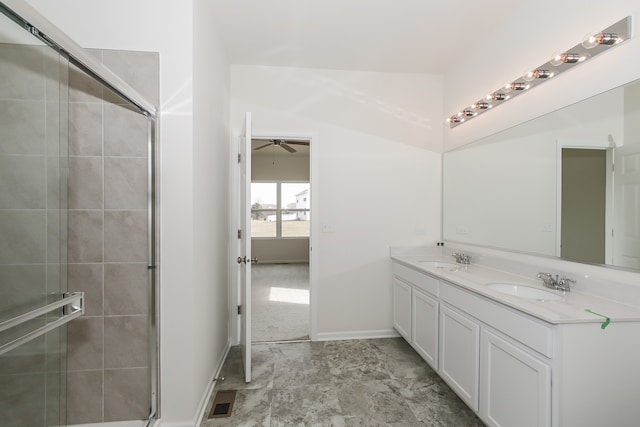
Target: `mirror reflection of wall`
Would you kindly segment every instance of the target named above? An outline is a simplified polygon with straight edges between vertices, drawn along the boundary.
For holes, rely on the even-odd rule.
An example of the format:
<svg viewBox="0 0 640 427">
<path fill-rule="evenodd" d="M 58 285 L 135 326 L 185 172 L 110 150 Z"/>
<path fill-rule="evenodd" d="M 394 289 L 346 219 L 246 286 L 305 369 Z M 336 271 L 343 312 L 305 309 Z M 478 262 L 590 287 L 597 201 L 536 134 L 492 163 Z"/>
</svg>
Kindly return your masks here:
<svg viewBox="0 0 640 427">
<path fill-rule="evenodd" d="M 633 82 L 467 145 L 444 154 L 443 205 L 443 238 L 450 241 L 551 256 L 582 262 L 640 269 L 640 82 Z"/>
</svg>

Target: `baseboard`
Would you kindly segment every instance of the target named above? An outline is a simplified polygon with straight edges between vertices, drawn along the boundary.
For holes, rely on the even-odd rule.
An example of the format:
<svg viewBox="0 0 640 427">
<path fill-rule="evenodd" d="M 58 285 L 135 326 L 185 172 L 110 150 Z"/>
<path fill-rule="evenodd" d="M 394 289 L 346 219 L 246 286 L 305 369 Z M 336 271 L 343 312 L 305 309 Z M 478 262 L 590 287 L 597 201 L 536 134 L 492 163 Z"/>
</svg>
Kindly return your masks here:
<svg viewBox="0 0 640 427">
<path fill-rule="evenodd" d="M 389 338 L 393 338 L 401 336 L 393 329 L 388 330 L 357 331 L 333 332 L 328 332 L 318 333 L 311 339 L 314 341 L 324 341 L 341 340 L 364 339 Z"/>
<path fill-rule="evenodd" d="M 163 422 L 161 419 L 156 422 L 153 427 L 200 427 L 205 417 L 205 410 L 210 400 L 216 384 L 216 380 L 219 376 L 231 346 L 228 340 L 222 358 L 218 361 L 218 365 L 209 381 L 208 385 L 199 403 L 195 414 L 191 422 Z"/>
<path fill-rule="evenodd" d="M 66 427 L 140 427 L 144 426 L 147 422 L 147 420 L 137 420 L 133 421 L 127 421 L 111 422 L 99 423 L 81 424 L 77 424 L 69 425 Z M 158 425 L 156 424 L 154 427 Z"/>
<path fill-rule="evenodd" d="M 228 340 L 224 351 L 221 360 L 219 360 L 218 365 L 212 377 L 209 382 L 209 386 L 206 390 L 198 406 L 198 410 L 194 417 L 195 424 L 192 425 L 196 427 L 200 426 L 206 414 L 204 413 L 207 406 L 211 398 L 214 388 L 216 384 L 216 379 L 219 377 L 230 348 L 230 343 Z"/>
</svg>

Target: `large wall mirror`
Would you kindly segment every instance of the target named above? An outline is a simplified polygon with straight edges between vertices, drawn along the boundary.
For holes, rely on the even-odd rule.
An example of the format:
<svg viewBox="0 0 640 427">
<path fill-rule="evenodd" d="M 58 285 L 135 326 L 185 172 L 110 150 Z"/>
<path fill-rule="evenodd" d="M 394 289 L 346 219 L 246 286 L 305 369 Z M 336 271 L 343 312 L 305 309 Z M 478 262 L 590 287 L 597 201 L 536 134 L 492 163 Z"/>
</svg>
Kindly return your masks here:
<svg viewBox="0 0 640 427">
<path fill-rule="evenodd" d="M 475 142 L 444 154 L 443 207 L 443 239 L 450 241 L 557 257 L 574 261 L 635 269 L 640 269 L 640 79 Z"/>
</svg>

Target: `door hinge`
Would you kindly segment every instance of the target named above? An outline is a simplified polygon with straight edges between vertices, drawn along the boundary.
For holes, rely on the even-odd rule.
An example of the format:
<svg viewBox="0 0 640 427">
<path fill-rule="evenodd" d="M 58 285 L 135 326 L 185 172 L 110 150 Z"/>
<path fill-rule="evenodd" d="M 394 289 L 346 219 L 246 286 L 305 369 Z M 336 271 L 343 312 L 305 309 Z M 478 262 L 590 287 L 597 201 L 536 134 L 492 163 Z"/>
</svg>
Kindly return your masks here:
<svg viewBox="0 0 640 427">
<path fill-rule="evenodd" d="M 241 229 L 238 229 L 237 236 L 238 239 L 241 239 L 242 237 L 242 233 Z"/>
<path fill-rule="evenodd" d="M 238 153 L 238 163 L 241 163 L 242 156 L 241 153 Z"/>
<path fill-rule="evenodd" d="M 237 314 L 240 315 L 242 314 L 242 309 L 241 307 L 243 306 L 239 305 L 237 307 Z"/>
</svg>

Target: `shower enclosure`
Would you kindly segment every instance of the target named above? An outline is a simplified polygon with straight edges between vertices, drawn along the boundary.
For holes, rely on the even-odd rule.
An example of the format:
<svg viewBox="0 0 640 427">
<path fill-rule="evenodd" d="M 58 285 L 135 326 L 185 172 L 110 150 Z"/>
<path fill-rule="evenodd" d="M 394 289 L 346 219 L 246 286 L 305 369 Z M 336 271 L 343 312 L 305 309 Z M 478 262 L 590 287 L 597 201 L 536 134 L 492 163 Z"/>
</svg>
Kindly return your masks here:
<svg viewBox="0 0 640 427">
<path fill-rule="evenodd" d="M 0 201 L 0 425 L 4 427 L 59 426 L 112 422 L 143 426 L 152 424 L 158 416 L 158 338 L 156 183 L 156 107 L 158 103 L 158 55 L 154 53 L 82 49 L 21 0 L 0 0 Z"/>
</svg>

